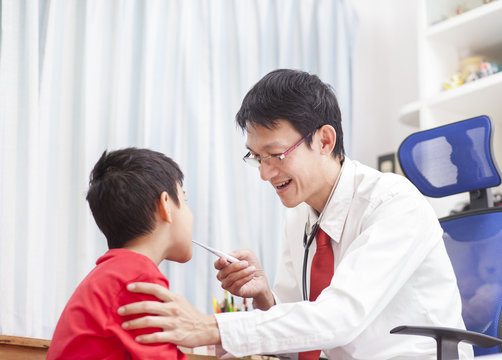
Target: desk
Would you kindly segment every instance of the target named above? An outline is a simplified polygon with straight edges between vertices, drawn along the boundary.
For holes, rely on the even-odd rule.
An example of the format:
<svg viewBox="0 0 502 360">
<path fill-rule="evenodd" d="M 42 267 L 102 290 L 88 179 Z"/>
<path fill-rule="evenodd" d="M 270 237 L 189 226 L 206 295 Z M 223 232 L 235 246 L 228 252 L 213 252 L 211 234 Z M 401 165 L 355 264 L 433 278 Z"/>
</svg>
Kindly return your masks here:
<svg viewBox="0 0 502 360">
<path fill-rule="evenodd" d="M 45 360 L 48 349 L 50 345 L 50 340 L 23 337 L 0 335 L 0 360 L 23 360 L 27 359 L 34 360 Z M 208 355 L 190 352 L 191 349 L 186 349 L 182 348 L 190 360 L 218 360 L 214 355 Z M 245 357 L 246 360 L 270 360 L 275 358 L 264 356 L 256 356 Z"/>
<path fill-rule="evenodd" d="M 0 335 L 0 359 L 5 360 L 23 360 L 27 359 L 38 360 L 45 360 L 47 351 L 50 344 L 50 340 L 21 337 L 2 335 Z"/>
</svg>

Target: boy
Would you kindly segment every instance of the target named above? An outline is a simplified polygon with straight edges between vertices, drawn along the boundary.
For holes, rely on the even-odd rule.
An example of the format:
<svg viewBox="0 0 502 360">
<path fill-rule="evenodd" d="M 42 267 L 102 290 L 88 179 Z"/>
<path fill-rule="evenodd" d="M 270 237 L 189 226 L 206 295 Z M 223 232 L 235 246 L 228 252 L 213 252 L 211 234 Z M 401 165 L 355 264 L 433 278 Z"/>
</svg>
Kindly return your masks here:
<svg viewBox="0 0 502 360">
<path fill-rule="evenodd" d="M 150 328 L 139 331 L 126 331 L 121 326 L 123 320 L 117 313 L 117 309 L 124 304 L 141 300 L 157 300 L 151 296 L 134 294 L 126 290 L 126 284 L 137 281 L 151 281 L 168 289 L 168 281 L 157 267 L 163 259 L 184 263 L 192 257 L 192 237 L 193 217 L 182 190 L 183 174 L 175 162 L 161 153 L 146 149 L 128 148 L 102 154 L 91 173 L 87 200 L 97 225 L 107 238 L 109 251 L 97 260 L 96 266 L 79 285 L 67 304 L 59 320 L 46 359 L 186 359 L 185 355 L 173 344 L 141 345 L 134 340 L 137 335 L 162 330 Z"/>
</svg>

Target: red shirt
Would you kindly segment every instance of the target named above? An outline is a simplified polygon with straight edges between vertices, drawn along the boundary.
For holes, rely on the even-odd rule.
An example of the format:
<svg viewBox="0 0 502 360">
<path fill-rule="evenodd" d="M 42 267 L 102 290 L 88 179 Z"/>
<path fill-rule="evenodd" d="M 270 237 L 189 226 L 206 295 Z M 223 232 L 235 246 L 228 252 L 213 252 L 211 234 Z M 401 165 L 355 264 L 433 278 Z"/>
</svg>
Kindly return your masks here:
<svg viewBox="0 0 502 360">
<path fill-rule="evenodd" d="M 156 332 L 163 330 L 158 328 L 141 329 L 129 331 L 122 329 L 121 325 L 124 321 L 145 315 L 140 315 L 123 317 L 117 314 L 117 310 L 120 306 L 130 303 L 146 300 L 159 300 L 151 295 L 137 294 L 127 291 L 126 285 L 133 282 L 153 282 L 169 288 L 169 282 L 159 270 L 155 263 L 145 256 L 125 249 L 112 249 L 97 260 L 96 266 L 79 285 L 68 302 L 57 324 L 47 356 L 47 360 L 58 359 L 168 359 L 188 360 L 186 356 L 174 345 L 169 343 L 147 344 L 141 344 L 135 341 L 135 337 L 141 334 Z"/>
</svg>

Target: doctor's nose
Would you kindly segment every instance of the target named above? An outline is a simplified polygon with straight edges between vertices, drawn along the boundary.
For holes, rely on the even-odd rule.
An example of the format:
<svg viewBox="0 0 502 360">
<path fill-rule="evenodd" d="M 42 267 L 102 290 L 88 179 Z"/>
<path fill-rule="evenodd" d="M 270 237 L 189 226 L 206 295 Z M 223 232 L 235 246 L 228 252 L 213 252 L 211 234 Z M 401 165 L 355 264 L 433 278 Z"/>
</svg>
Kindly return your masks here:
<svg viewBox="0 0 502 360">
<path fill-rule="evenodd" d="M 263 181 L 269 181 L 270 179 L 278 174 L 278 168 L 272 164 L 271 163 L 270 161 L 262 161 L 259 168 L 260 173 L 260 177 L 261 177 Z"/>
</svg>

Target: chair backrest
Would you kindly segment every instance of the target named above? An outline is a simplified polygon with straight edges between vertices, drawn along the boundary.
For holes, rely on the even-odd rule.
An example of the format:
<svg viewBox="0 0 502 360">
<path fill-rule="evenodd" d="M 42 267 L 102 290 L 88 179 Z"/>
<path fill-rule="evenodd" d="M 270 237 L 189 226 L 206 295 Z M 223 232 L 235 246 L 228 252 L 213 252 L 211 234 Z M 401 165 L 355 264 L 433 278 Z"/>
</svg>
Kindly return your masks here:
<svg viewBox="0 0 502 360">
<path fill-rule="evenodd" d="M 432 197 L 442 197 L 454 194 L 469 192 L 496 186 L 502 182 L 495 162 L 492 155 L 491 143 L 491 120 L 484 115 L 412 134 L 401 143 L 398 152 L 398 158 L 403 172 L 424 195 Z"/>
<path fill-rule="evenodd" d="M 467 329 L 474 331 L 501 338 L 501 329 L 502 323 L 500 317 L 502 302 L 502 206 L 488 209 L 470 211 L 440 219 L 441 225 L 444 231 L 443 239 L 455 272 L 462 300 L 462 314 Z M 476 356 L 493 353 L 502 352 L 498 347 L 488 348 L 474 347 Z"/>
<path fill-rule="evenodd" d="M 467 329 L 493 336 L 502 337 L 499 328 L 502 324 L 500 320 L 500 312 L 502 305 L 502 207 L 494 207 L 487 188 L 499 185 L 501 180 L 492 152 L 491 122 L 487 116 L 481 116 L 415 133 L 405 138 L 398 151 L 398 158 L 403 172 L 425 196 L 442 197 L 460 193 L 469 192 L 471 196 L 470 210 L 440 219 L 444 234 L 445 245 L 453 266 L 462 298 L 463 316 Z M 492 353 L 501 351 L 497 347 L 486 349 L 479 347 L 473 347 L 476 355 Z"/>
</svg>

